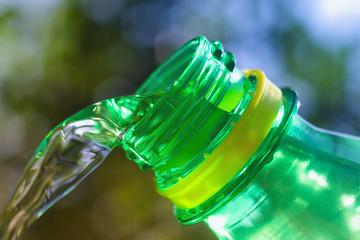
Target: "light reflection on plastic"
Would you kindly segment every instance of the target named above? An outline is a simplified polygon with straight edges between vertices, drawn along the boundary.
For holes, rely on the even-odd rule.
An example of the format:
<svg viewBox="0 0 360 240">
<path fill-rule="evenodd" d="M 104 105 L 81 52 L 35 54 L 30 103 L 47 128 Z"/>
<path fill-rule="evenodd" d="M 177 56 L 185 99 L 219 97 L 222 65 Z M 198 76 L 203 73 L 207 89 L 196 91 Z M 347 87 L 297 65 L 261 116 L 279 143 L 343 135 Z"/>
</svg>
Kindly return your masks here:
<svg viewBox="0 0 360 240">
<path fill-rule="evenodd" d="M 341 200 L 344 206 L 348 208 L 348 213 L 350 213 L 351 214 L 347 217 L 346 218 L 349 229 L 353 232 L 360 232 L 360 206 L 355 205 L 353 204 L 357 201 L 356 200 L 355 196 L 347 195 L 342 195 L 341 198 Z"/>
<path fill-rule="evenodd" d="M 348 207 L 354 204 L 355 200 L 355 197 L 354 196 L 344 195 L 341 197 L 341 201 L 342 201 L 344 206 L 347 207 Z"/>
<path fill-rule="evenodd" d="M 206 221 L 210 228 L 215 232 L 218 234 L 220 234 L 230 240 L 233 239 L 229 234 L 229 232 L 224 228 L 226 224 L 226 219 L 225 217 L 217 216 L 210 216 Z"/>
<path fill-rule="evenodd" d="M 329 187 L 329 185 L 326 179 L 326 176 L 323 175 L 318 173 L 314 170 L 306 171 L 306 167 L 307 168 L 309 164 L 309 161 L 304 162 L 299 164 L 300 167 L 298 171 L 300 179 L 298 180 L 301 182 L 305 185 L 313 186 L 314 190 L 318 190 Z"/>
<path fill-rule="evenodd" d="M 350 228 L 353 232 L 357 232 L 360 231 L 360 214 L 357 214 L 350 218 L 350 223 L 349 221 Z"/>
<path fill-rule="evenodd" d="M 121 107 L 121 111 L 122 115 L 126 114 L 127 115 L 131 114 L 131 110 L 126 108 L 127 107 Z"/>
<path fill-rule="evenodd" d="M 310 170 L 308 174 L 308 178 L 317 182 L 317 184 L 321 186 L 322 187 L 327 187 L 328 185 L 328 184 L 324 176 L 320 174 L 319 174 L 313 170 Z"/>
</svg>

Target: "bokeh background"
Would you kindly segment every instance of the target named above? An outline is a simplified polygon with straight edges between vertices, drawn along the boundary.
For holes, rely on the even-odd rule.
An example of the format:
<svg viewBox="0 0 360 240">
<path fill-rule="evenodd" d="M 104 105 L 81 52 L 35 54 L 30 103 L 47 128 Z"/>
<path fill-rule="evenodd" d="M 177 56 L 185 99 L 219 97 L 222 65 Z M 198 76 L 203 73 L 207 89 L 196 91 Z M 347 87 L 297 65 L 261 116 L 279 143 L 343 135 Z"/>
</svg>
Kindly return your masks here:
<svg viewBox="0 0 360 240">
<path fill-rule="evenodd" d="M 235 54 L 238 68 L 262 69 L 277 86 L 291 86 L 299 92 L 301 103 L 300 114 L 314 124 L 321 127 L 352 134 L 360 135 L 360 27 L 360 6 L 357 0 L 338 1 L 334 0 L 280 0 L 276 1 L 260 0 L 196 0 L 86 0 L 0 0 L 0 209 L 5 206 L 28 160 L 39 143 L 55 125 L 79 110 L 97 101 L 116 96 L 132 94 L 151 72 L 168 56 L 185 42 L 198 35 L 205 35 L 211 40 L 220 40 L 227 50 Z M 135 164 L 126 160 L 122 151 L 118 149 L 75 190 L 51 209 L 24 234 L 23 240 L 68 239 L 148 239 L 215 239 L 203 224 L 187 227 L 178 224 L 172 214 L 172 204 L 156 195 L 151 172 L 142 173 Z"/>
</svg>

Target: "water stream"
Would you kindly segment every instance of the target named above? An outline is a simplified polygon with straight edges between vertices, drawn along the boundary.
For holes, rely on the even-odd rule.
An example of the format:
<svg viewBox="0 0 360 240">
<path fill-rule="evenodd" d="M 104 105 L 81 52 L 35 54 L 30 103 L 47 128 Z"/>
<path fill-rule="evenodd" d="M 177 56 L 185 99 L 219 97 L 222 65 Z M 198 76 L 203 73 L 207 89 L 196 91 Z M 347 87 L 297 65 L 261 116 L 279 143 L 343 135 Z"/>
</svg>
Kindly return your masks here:
<svg viewBox="0 0 360 240">
<path fill-rule="evenodd" d="M 122 138 L 127 129 L 141 118 L 154 104 L 162 93 L 137 95 L 108 99 L 92 105 L 84 109 L 62 122 L 51 131 L 41 143 L 27 165 L 13 195 L 0 218 L 0 240 L 11 240 L 18 239 L 26 228 L 38 218 L 57 201 L 69 193 L 90 173 L 104 160 L 114 147 L 121 145 Z"/>
</svg>

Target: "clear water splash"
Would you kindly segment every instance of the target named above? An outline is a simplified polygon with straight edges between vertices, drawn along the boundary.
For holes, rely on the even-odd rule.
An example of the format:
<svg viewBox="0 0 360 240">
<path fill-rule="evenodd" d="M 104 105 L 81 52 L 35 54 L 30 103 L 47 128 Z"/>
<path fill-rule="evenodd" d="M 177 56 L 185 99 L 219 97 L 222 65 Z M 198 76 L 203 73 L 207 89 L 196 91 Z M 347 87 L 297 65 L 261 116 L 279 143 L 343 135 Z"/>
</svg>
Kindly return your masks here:
<svg viewBox="0 0 360 240">
<path fill-rule="evenodd" d="M 24 230 L 56 202 L 70 192 L 90 173 L 103 161 L 113 148 L 121 144 L 122 137 L 128 127 L 137 122 L 154 104 L 162 93 L 151 94 L 137 95 L 108 99 L 92 105 L 84 109 L 62 122 L 49 133 L 39 146 L 27 166 L 12 197 L 0 218 L 0 239 L 7 240 L 18 239 Z"/>
</svg>

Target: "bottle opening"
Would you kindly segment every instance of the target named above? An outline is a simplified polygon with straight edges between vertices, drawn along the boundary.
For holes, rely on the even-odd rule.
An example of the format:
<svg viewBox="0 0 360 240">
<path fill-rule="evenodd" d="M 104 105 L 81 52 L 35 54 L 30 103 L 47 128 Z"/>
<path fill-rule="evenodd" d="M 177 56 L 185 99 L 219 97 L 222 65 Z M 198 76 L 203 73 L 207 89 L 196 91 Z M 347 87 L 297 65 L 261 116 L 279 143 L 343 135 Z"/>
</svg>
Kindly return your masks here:
<svg viewBox="0 0 360 240">
<path fill-rule="evenodd" d="M 229 182 L 236 175 L 255 152 L 270 130 L 280 109 L 282 98 L 281 91 L 268 80 L 261 71 L 249 71 L 245 76 L 235 66 L 235 60 L 232 54 L 224 52 L 222 45 L 218 42 L 210 42 L 204 37 L 199 37 L 187 43 L 162 64 L 145 82 L 138 93 L 166 91 L 152 109 L 136 124 L 127 131 L 124 137 L 124 148 L 130 159 L 135 161 L 143 170 L 154 169 L 159 193 L 171 199 L 179 209 L 192 209 L 204 203 Z M 220 157 L 219 151 L 229 153 Z"/>
<path fill-rule="evenodd" d="M 232 124 L 237 121 L 243 110 L 247 105 L 253 94 L 256 84 L 245 77 L 235 66 L 234 58 L 232 54 L 224 52 L 222 45 L 218 42 L 210 42 L 204 37 L 199 37 L 187 43 L 166 60 L 145 82 L 139 89 L 137 93 L 165 91 L 163 95 L 152 109 L 135 125 L 127 131 L 124 138 L 125 142 L 124 146 L 129 158 L 135 161 L 143 170 L 154 169 L 157 183 L 159 189 L 165 189 L 175 184 L 181 179 L 185 177 L 211 153 L 232 128 Z"/>
</svg>

